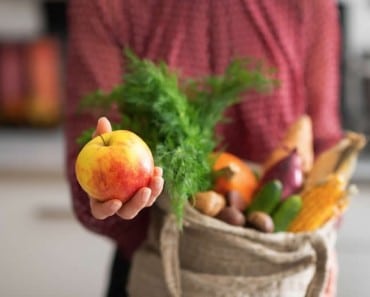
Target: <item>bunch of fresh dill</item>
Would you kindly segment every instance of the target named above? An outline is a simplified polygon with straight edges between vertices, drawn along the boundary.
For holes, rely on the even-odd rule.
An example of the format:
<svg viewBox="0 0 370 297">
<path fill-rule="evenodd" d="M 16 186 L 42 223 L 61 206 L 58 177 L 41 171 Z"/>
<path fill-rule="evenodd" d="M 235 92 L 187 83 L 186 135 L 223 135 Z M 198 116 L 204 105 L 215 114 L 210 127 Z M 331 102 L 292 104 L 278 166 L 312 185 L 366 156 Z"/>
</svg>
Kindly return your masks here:
<svg viewBox="0 0 370 297">
<path fill-rule="evenodd" d="M 238 102 L 241 94 L 249 90 L 263 91 L 268 89 L 275 84 L 275 80 L 271 78 L 271 72 L 263 70 L 261 66 L 256 66 L 253 70 L 249 70 L 249 61 L 244 59 L 236 59 L 230 63 L 223 75 L 202 77 L 197 79 L 186 79 L 181 77 L 163 62 L 157 63 L 144 59 L 140 59 L 130 51 L 126 51 L 127 69 L 123 77 L 123 81 L 109 93 L 98 91 L 87 96 L 83 101 L 83 106 L 94 107 L 109 107 L 114 104 L 118 106 L 121 116 L 121 122 L 114 128 L 128 129 L 138 134 L 149 146 L 153 153 L 156 165 L 162 167 L 164 172 L 165 188 L 171 198 L 171 206 L 181 227 L 184 206 L 189 197 L 199 191 L 209 190 L 212 186 L 212 160 L 210 156 L 220 142 L 214 132 L 216 124 L 225 120 L 224 112 L 226 108 Z M 85 135 L 84 143 L 88 140 Z"/>
</svg>

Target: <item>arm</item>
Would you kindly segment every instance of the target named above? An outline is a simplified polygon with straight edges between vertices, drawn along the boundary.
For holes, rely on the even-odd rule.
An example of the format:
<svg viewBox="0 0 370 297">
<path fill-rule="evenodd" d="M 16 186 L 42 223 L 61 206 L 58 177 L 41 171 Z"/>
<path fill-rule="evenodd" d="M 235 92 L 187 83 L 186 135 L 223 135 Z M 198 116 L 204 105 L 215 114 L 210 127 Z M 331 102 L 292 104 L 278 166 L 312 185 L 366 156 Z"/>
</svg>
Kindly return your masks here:
<svg viewBox="0 0 370 297">
<path fill-rule="evenodd" d="M 117 200 L 111 201 L 106 204 L 100 204 L 87 196 L 77 183 L 74 171 L 75 160 L 79 150 L 75 140 L 84 129 L 94 127 L 98 115 L 88 111 L 76 112 L 80 99 L 85 95 L 97 89 L 109 90 L 119 82 L 124 68 L 122 48 L 113 33 L 112 14 L 106 13 L 103 9 L 108 6 L 100 7 L 98 1 L 88 0 L 75 0 L 70 2 L 69 11 L 69 29 L 67 82 L 66 115 L 65 123 L 67 170 L 67 175 L 71 188 L 73 205 L 76 216 L 85 227 L 93 231 L 107 236 L 116 241 L 128 258 L 145 235 L 145 231 L 148 220 L 147 211 L 143 210 L 136 216 L 137 212 L 154 201 L 149 199 L 147 188 L 142 191 L 147 195 L 146 201 L 141 200 L 141 206 L 132 208 L 132 203 L 124 206 Z M 98 122 L 96 133 L 100 134 L 110 129 L 105 120 Z M 108 116 L 113 119 L 118 115 L 113 111 Z M 121 218 L 131 218 L 135 216 L 132 220 L 124 220 Z M 116 211 L 120 216 L 115 215 Z"/>
<path fill-rule="evenodd" d="M 339 93 L 340 87 L 339 83 L 340 71 L 339 65 L 340 57 L 340 42 L 338 12 L 334 1 L 330 0 L 308 0 L 306 3 L 305 17 L 306 63 L 305 79 L 306 85 L 306 96 L 308 113 L 311 117 L 313 122 L 315 152 L 318 153 L 332 145 L 342 136 L 342 131 L 339 113 Z"/>
</svg>

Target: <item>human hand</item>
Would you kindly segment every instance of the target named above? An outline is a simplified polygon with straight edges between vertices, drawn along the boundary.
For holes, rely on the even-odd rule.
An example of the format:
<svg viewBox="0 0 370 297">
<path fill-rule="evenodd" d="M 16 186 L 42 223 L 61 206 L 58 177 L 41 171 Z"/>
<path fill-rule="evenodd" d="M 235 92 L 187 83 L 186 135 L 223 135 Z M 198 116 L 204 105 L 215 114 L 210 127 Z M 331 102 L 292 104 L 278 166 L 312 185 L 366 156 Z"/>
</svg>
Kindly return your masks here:
<svg viewBox="0 0 370 297">
<path fill-rule="evenodd" d="M 149 185 L 138 190 L 134 196 L 131 199 L 124 203 L 117 199 L 113 199 L 102 202 L 90 196 L 90 206 L 92 215 L 97 219 L 102 220 L 114 215 L 117 215 L 123 219 L 129 220 L 134 218 L 143 208 L 152 206 L 162 191 L 163 189 L 164 181 L 162 175 L 162 168 L 155 166 L 153 176 Z M 113 130 L 108 119 L 102 116 L 98 121 L 93 137 Z"/>
</svg>

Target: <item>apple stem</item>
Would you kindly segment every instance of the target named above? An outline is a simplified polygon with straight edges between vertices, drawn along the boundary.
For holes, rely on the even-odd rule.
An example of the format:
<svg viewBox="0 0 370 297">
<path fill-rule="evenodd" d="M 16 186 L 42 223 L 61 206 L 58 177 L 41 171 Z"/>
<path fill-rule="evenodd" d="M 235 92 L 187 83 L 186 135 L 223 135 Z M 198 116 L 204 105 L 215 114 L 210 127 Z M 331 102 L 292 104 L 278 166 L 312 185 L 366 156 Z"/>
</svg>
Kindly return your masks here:
<svg viewBox="0 0 370 297">
<path fill-rule="evenodd" d="M 107 142 L 106 144 L 105 140 L 102 135 L 99 135 L 101 138 L 103 142 L 104 146 L 107 146 Z"/>
</svg>

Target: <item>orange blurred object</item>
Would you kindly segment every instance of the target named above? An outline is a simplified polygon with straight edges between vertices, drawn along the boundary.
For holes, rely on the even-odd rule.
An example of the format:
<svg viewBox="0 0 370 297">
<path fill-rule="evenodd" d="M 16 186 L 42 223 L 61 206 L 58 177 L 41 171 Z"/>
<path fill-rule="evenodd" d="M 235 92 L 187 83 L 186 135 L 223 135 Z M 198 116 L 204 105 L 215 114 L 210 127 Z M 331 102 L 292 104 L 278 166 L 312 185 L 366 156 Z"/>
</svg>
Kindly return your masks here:
<svg viewBox="0 0 370 297">
<path fill-rule="evenodd" d="M 45 36 L 33 40 L 29 40 L 22 42 L 8 42 L 0 43 L 0 124 L 42 126 L 48 127 L 54 126 L 60 122 L 62 114 L 62 104 L 63 88 L 62 75 L 63 71 L 62 66 L 62 52 L 59 38 Z"/>
<path fill-rule="evenodd" d="M 61 112 L 61 99 L 62 95 L 61 74 L 61 67 L 60 62 L 61 56 L 59 43 L 57 39 L 52 37 L 44 37 L 35 42 L 27 47 L 25 51 L 27 59 L 27 68 L 29 93 L 28 96 L 28 115 L 30 123 L 38 125 L 52 125 L 56 123 L 60 120 Z"/>
<path fill-rule="evenodd" d="M 222 194 L 226 194 L 228 192 L 233 190 L 238 191 L 245 201 L 249 205 L 256 190 L 258 186 L 258 180 L 255 174 L 249 166 L 243 160 L 232 154 L 227 152 L 222 152 L 216 159 L 214 164 L 213 169 L 215 173 L 215 179 L 214 190 Z"/>
</svg>

